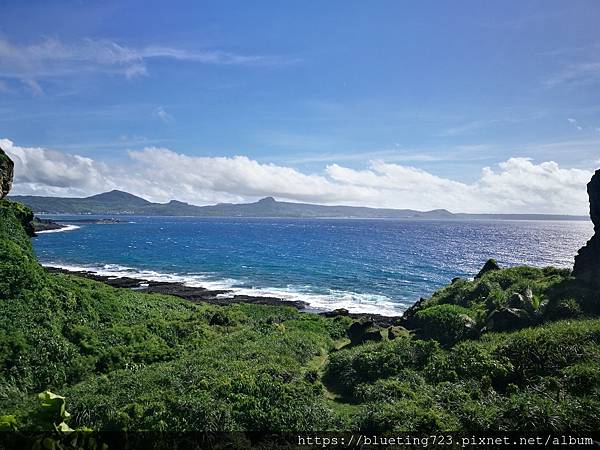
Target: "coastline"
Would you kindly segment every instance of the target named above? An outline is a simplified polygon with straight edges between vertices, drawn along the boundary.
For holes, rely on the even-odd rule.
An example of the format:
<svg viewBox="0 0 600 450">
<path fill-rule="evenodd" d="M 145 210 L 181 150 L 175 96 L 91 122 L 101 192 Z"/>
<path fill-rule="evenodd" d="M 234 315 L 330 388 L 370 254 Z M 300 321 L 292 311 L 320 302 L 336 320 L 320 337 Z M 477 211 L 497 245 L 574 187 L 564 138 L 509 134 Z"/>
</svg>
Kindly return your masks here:
<svg viewBox="0 0 600 450">
<path fill-rule="evenodd" d="M 81 225 L 96 224 L 118 224 L 122 223 L 120 220 L 112 218 L 94 219 L 86 219 L 60 220 L 45 218 L 41 218 L 36 216 L 32 222 L 36 234 L 40 234 L 61 232 L 72 231 L 81 228 Z"/>
<path fill-rule="evenodd" d="M 400 321 L 403 315 L 386 315 L 364 312 L 349 312 L 343 308 L 331 310 L 324 310 L 313 307 L 307 302 L 300 300 L 288 300 L 276 297 L 256 295 L 235 294 L 232 289 L 210 289 L 199 286 L 190 286 L 181 281 L 158 281 L 135 277 L 102 275 L 92 271 L 84 270 L 73 270 L 44 264 L 43 268 L 50 273 L 60 273 L 84 278 L 104 283 L 112 287 L 123 289 L 131 289 L 141 293 L 170 295 L 178 297 L 191 302 L 200 302 L 220 306 L 226 306 L 243 303 L 272 306 L 285 306 L 292 307 L 303 313 L 318 314 L 328 317 L 347 316 L 357 320 L 366 319 L 381 327 L 387 327 L 397 325 Z"/>
<path fill-rule="evenodd" d="M 75 230 L 81 228 L 80 226 L 74 225 L 62 225 L 61 223 L 60 228 L 56 228 L 41 230 L 37 230 L 36 228 L 36 234 L 44 234 L 51 233 L 66 232 Z"/>
</svg>

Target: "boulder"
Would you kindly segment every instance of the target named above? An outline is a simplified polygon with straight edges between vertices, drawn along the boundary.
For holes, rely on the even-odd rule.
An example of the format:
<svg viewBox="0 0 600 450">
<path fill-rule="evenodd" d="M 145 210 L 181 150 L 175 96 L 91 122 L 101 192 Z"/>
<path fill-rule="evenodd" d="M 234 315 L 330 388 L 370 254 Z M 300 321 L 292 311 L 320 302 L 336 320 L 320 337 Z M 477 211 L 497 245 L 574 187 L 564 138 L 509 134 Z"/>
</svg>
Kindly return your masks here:
<svg viewBox="0 0 600 450">
<path fill-rule="evenodd" d="M 573 272 L 573 276 L 579 280 L 587 284 L 592 288 L 596 289 L 600 288 L 600 170 L 597 170 L 587 186 L 587 190 L 590 202 L 590 216 L 594 226 L 594 235 L 583 248 L 581 248 L 575 258 L 575 262 Z"/>
<path fill-rule="evenodd" d="M 381 341 L 383 338 L 381 334 L 381 329 L 375 325 L 373 321 L 369 320 L 361 320 L 353 323 L 349 328 L 347 332 L 348 337 L 351 341 L 351 345 L 358 345 L 370 341 Z"/>
<path fill-rule="evenodd" d="M 343 308 L 339 308 L 332 311 L 327 311 L 320 314 L 324 316 L 325 317 L 330 317 L 347 316 L 349 315 L 349 311 L 347 309 Z"/>
<path fill-rule="evenodd" d="M 507 304 L 508 308 L 521 309 L 525 310 L 529 313 L 533 313 L 535 309 L 533 303 L 533 294 L 530 288 L 528 288 L 522 293 L 514 292 L 509 298 Z"/>
<path fill-rule="evenodd" d="M 410 336 L 410 332 L 405 328 L 401 326 L 392 326 L 387 329 L 388 340 L 393 340 L 397 338 L 411 337 Z"/>
<path fill-rule="evenodd" d="M 398 321 L 397 324 L 402 326 L 408 329 L 412 329 L 417 328 L 418 324 L 415 318 L 416 314 L 427 304 L 428 299 L 422 297 L 406 310 Z"/>
<path fill-rule="evenodd" d="M 489 259 L 484 265 L 477 275 L 476 274 L 475 279 L 479 279 L 480 278 L 485 274 L 491 271 L 497 270 L 501 269 L 500 268 L 495 259 Z"/>
<path fill-rule="evenodd" d="M 525 309 L 513 308 L 503 308 L 493 311 L 488 317 L 484 330 L 498 332 L 518 330 L 525 327 L 533 325 L 532 316 Z"/>
<path fill-rule="evenodd" d="M 8 157 L 4 151 L 0 147 L 0 200 L 7 196 L 12 186 L 12 182 L 14 173 L 14 164 L 12 160 Z"/>
</svg>

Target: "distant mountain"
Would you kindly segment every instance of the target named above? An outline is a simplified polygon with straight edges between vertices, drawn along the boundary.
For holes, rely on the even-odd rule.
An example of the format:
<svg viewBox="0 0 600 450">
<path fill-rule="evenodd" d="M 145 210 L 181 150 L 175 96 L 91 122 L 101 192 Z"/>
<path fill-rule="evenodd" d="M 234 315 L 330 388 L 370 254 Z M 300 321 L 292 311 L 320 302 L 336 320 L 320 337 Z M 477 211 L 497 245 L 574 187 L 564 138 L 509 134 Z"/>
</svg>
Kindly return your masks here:
<svg viewBox="0 0 600 450">
<path fill-rule="evenodd" d="M 389 209 L 343 206 L 330 206 L 300 203 L 280 202 L 269 196 L 253 203 L 241 204 L 224 203 L 208 206 L 197 206 L 174 200 L 164 204 L 151 202 L 123 191 L 114 190 L 112 191 L 83 198 L 44 197 L 38 196 L 10 196 L 12 200 L 26 204 L 38 214 L 78 214 L 125 215 L 178 216 L 218 217 L 270 217 L 293 218 L 363 218 L 472 220 L 483 219 L 508 220 L 590 220 L 585 216 L 577 216 L 526 214 L 513 215 L 509 214 L 454 214 L 444 209 L 439 209 L 428 211 L 419 211 L 407 209 Z"/>
<path fill-rule="evenodd" d="M 95 202 L 99 202 L 104 204 L 119 205 L 126 205 L 140 207 L 146 206 L 152 203 L 142 198 L 129 193 L 117 190 L 112 190 L 112 191 L 99 194 L 91 196 L 86 198 L 86 200 L 90 200 Z"/>
</svg>

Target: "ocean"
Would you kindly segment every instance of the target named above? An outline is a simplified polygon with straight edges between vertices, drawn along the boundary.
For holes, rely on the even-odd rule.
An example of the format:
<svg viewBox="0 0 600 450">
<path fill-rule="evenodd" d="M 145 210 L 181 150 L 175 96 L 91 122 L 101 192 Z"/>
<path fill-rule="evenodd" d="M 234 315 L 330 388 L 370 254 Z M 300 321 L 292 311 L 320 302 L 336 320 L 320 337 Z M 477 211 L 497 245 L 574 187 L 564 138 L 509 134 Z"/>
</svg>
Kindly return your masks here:
<svg viewBox="0 0 600 450">
<path fill-rule="evenodd" d="M 316 311 L 346 308 L 350 311 L 397 315 L 421 297 L 427 296 L 456 277 L 473 277 L 488 258 L 496 258 L 503 267 L 519 265 L 570 267 L 577 251 L 593 233 L 592 222 L 552 221 L 450 221 L 334 219 L 330 220 L 165 217 L 121 217 L 119 224 L 84 224 L 61 232 L 45 233 L 34 239 L 34 246 L 41 264 L 76 270 L 90 270 L 106 275 L 139 277 L 154 280 L 177 281 L 213 289 L 231 289 L 238 294 L 277 296 L 284 299 L 307 301 Z"/>
</svg>

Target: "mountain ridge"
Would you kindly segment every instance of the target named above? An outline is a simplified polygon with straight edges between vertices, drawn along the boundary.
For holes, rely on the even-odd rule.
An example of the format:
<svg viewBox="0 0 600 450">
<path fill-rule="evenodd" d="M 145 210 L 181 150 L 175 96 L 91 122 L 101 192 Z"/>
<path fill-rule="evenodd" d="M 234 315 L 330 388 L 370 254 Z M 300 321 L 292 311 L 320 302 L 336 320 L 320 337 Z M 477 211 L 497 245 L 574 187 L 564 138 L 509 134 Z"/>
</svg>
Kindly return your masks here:
<svg viewBox="0 0 600 450">
<path fill-rule="evenodd" d="M 251 203 L 219 203 L 214 205 L 198 206 L 176 200 L 172 200 L 167 203 L 153 203 L 141 197 L 119 190 L 106 192 L 82 198 L 68 197 L 24 196 L 11 196 L 12 200 L 26 204 L 38 214 L 92 214 L 170 216 L 221 217 L 257 217 L 280 218 L 347 218 L 418 219 L 479 220 L 483 219 L 504 220 L 588 220 L 586 216 L 576 216 L 549 214 L 479 214 L 453 213 L 445 209 L 436 209 L 428 211 L 421 211 L 409 209 L 375 208 L 358 206 L 326 205 L 277 201 L 272 195 Z"/>
</svg>

